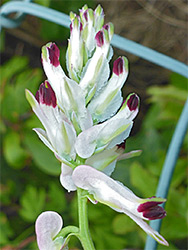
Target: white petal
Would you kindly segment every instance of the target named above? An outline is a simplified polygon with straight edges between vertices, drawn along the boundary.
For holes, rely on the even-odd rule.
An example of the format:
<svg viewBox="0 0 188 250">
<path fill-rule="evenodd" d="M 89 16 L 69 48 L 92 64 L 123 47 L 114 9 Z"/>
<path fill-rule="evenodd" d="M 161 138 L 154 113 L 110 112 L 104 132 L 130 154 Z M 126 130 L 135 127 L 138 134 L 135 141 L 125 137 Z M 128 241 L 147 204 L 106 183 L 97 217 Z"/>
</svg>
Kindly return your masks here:
<svg viewBox="0 0 188 250">
<path fill-rule="evenodd" d="M 95 95 L 88 106 L 88 108 L 92 115 L 93 119 L 97 119 L 99 121 L 103 121 L 109 118 L 117 112 L 117 111 L 120 107 L 122 103 L 121 91 L 120 91 L 127 77 L 128 73 L 127 66 L 125 66 L 125 62 L 124 61 L 126 60 L 124 57 L 123 61 L 123 70 L 121 74 L 117 75 L 113 72 L 112 76 L 105 87 L 101 90 L 97 96 Z"/>
<path fill-rule="evenodd" d="M 138 203 L 139 199 L 132 191 L 118 182 L 109 177 L 103 173 L 97 170 L 96 169 L 86 165 L 80 165 L 74 170 L 72 175 L 73 181 L 74 182 L 76 186 L 89 191 L 89 193 L 93 194 L 95 199 L 102 203 L 103 203 L 120 212 L 124 212 L 126 210 L 132 212 L 138 216 L 142 218 L 142 215 L 137 210 Z"/>
<path fill-rule="evenodd" d="M 167 241 L 156 231 L 150 227 L 147 223 L 133 214 L 127 211 L 126 214 L 138 224 L 144 231 L 158 242 L 161 244 L 168 246 L 169 245 Z"/>
<path fill-rule="evenodd" d="M 43 63 L 44 70 L 51 85 L 55 93 L 57 98 L 57 102 L 60 108 L 64 111 L 66 115 L 70 118 L 71 116 L 72 110 L 73 112 L 74 110 L 78 117 L 78 119 L 80 123 L 81 129 L 84 130 L 85 129 L 83 124 L 87 118 L 87 113 L 85 105 L 85 97 L 82 88 L 73 80 L 68 78 L 65 74 L 61 66 L 60 65 L 56 67 L 54 66 L 50 63 L 48 50 L 46 48 L 47 58 L 47 62 L 44 58 Z"/>
<path fill-rule="evenodd" d="M 105 102 L 105 97 L 103 97 L 103 92 L 96 97 L 93 98 L 88 106 L 88 110 L 89 110 L 93 118 L 93 120 L 95 120 L 98 122 L 102 122 L 108 119 L 114 115 L 120 107 L 123 101 L 121 91 L 118 91 L 117 93 L 109 103 L 109 104 L 106 105 L 104 102 Z"/>
<path fill-rule="evenodd" d="M 105 150 L 97 154 L 92 155 L 91 157 L 86 160 L 85 164 L 93 167 L 97 169 L 98 170 L 102 171 L 106 174 L 110 176 L 113 171 L 115 167 L 116 161 L 116 160 L 119 155 L 116 151 L 117 148 L 115 146 L 114 148 Z"/>
<path fill-rule="evenodd" d="M 96 141 L 98 135 L 103 125 L 101 123 L 100 125 L 96 125 L 86 130 L 79 134 L 77 138 L 76 139 L 75 145 L 75 149 L 78 155 L 83 158 L 87 158 L 91 156 L 94 152 L 97 144 Z"/>
<path fill-rule="evenodd" d="M 69 191 L 67 192 L 74 191 L 77 189 L 77 188 L 73 182 L 72 177 L 73 169 L 70 167 L 63 163 L 62 162 L 61 169 L 60 181 L 63 187 Z"/>
<path fill-rule="evenodd" d="M 84 69 L 83 70 L 83 74 L 81 77 L 80 86 L 83 90 L 86 97 L 87 103 L 88 103 L 95 93 L 97 91 L 104 86 L 104 84 L 107 80 L 109 76 L 110 71 L 109 68 L 109 64 L 106 58 L 106 56 L 101 49 L 102 48 L 97 48 L 92 58 L 89 60 L 88 61 Z"/>
<path fill-rule="evenodd" d="M 48 139 L 47 136 L 46 132 L 42 129 L 40 128 L 34 128 L 33 130 L 35 131 L 41 140 L 52 152 L 57 153 L 56 151 L 51 144 Z"/>
<path fill-rule="evenodd" d="M 121 143 L 124 140 L 128 137 L 132 127 L 132 122 L 126 119 L 122 116 L 118 114 L 109 120 L 101 124 L 96 125 L 80 133 L 76 139 L 75 148 L 78 155 L 83 158 L 89 158 L 95 151 L 98 152 L 102 151 L 105 147 L 112 148 L 117 144 Z"/>
<path fill-rule="evenodd" d="M 53 238 L 58 234 L 61 229 L 63 225 L 63 221 L 60 215 L 55 212 L 51 211 L 48 211 L 41 214 L 40 214 L 36 221 L 35 227 L 37 238 L 37 243 L 40 250 L 57 250 L 53 242 Z"/>
</svg>

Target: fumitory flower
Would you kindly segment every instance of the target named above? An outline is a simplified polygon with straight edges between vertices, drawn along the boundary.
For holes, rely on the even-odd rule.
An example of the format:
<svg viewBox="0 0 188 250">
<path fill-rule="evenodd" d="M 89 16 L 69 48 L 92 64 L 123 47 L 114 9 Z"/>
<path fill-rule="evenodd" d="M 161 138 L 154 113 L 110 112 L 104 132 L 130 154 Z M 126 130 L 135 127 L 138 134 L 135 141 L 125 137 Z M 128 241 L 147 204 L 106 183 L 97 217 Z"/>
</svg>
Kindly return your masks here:
<svg viewBox="0 0 188 250">
<path fill-rule="evenodd" d="M 89 166 L 85 165 L 79 165 L 73 172 L 72 178 L 75 185 L 80 188 L 87 190 L 91 194 L 92 194 L 95 200 L 109 206 L 116 211 L 127 214 L 133 220 L 148 234 L 160 243 L 166 245 L 168 245 L 167 241 L 156 231 L 154 230 L 145 222 L 142 220 L 151 220 L 160 219 L 166 216 L 166 213 L 163 208 L 158 205 L 165 202 L 166 200 L 162 198 L 150 197 L 152 198 L 142 199 L 138 197 L 130 190 L 122 184 L 114 180 L 103 173 Z"/>
</svg>

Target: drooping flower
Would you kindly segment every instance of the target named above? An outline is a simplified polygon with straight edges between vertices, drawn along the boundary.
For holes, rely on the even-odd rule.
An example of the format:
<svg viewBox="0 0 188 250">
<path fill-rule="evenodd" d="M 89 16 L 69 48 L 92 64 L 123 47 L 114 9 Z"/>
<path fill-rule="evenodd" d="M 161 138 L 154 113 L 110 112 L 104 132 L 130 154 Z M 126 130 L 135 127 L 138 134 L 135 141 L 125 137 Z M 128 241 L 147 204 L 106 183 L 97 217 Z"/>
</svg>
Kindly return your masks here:
<svg viewBox="0 0 188 250">
<path fill-rule="evenodd" d="M 95 200 L 109 206 L 113 209 L 118 212 L 124 213 L 136 222 L 145 232 L 156 240 L 161 244 L 168 245 L 168 242 L 156 231 L 151 228 L 144 220 L 151 220 L 160 219 L 166 216 L 165 210 L 159 205 L 165 202 L 167 199 L 152 197 L 153 198 L 142 199 L 138 197 L 130 190 L 122 184 L 114 180 L 103 173 L 89 166 L 85 165 L 79 165 L 73 172 L 72 177 L 74 184 L 78 187 L 88 191 L 89 194 L 93 195 Z"/>
<path fill-rule="evenodd" d="M 48 211 L 41 213 L 38 217 L 35 224 L 35 228 L 37 239 L 37 243 L 40 250 L 58 250 L 62 249 L 63 243 L 64 245 L 64 240 L 61 236 L 54 239 L 54 238 L 60 231 L 63 225 L 63 221 L 61 217 L 58 213 L 51 211 Z"/>
</svg>

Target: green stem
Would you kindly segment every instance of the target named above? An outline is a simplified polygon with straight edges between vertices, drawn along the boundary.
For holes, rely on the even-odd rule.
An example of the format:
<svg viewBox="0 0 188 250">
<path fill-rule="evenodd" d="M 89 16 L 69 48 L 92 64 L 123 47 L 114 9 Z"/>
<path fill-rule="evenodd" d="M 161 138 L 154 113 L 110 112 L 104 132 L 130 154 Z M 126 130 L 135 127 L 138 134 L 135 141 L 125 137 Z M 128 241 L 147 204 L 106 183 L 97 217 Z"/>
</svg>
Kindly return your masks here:
<svg viewBox="0 0 188 250">
<path fill-rule="evenodd" d="M 78 210 L 79 222 L 80 234 L 79 232 L 80 238 L 79 236 L 82 245 L 84 249 L 85 250 L 95 250 L 95 248 L 90 234 L 88 220 L 87 203 L 87 198 L 84 194 L 85 191 L 81 189 L 78 188 L 77 190 L 78 200 Z"/>
</svg>

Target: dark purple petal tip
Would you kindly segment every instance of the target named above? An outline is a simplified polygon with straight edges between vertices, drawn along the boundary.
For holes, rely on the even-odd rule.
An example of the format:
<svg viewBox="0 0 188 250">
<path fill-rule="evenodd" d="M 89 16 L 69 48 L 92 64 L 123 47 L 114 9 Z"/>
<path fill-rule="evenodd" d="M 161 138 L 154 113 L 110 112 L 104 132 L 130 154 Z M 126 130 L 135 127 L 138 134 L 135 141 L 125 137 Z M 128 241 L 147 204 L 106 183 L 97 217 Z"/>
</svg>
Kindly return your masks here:
<svg viewBox="0 0 188 250">
<path fill-rule="evenodd" d="M 114 61 L 113 68 L 113 73 L 114 73 L 119 76 L 119 75 L 123 73 L 123 59 L 120 57 Z"/>
<path fill-rule="evenodd" d="M 55 93 L 52 88 L 48 81 L 46 81 L 40 85 L 39 89 L 36 94 L 36 100 L 40 103 L 48 105 L 46 106 L 51 106 L 55 108 L 57 104 Z"/>
<path fill-rule="evenodd" d="M 161 219 L 165 217 L 166 216 L 166 212 L 162 207 L 158 206 L 157 207 L 153 207 L 148 210 L 144 211 L 143 214 L 144 217 L 150 220 Z"/>
<path fill-rule="evenodd" d="M 59 59 L 60 53 L 59 49 L 56 45 L 55 43 L 51 43 L 50 47 L 47 47 L 49 54 L 50 63 L 54 66 L 56 67 L 59 66 L 60 62 L 59 64 Z"/>
<path fill-rule="evenodd" d="M 101 31 L 98 31 L 95 37 L 96 42 L 98 47 L 102 47 L 104 44 L 104 35 L 103 31 L 99 30 Z"/>
<path fill-rule="evenodd" d="M 137 109 L 139 101 L 139 97 L 135 94 L 132 94 L 129 98 L 127 102 L 128 107 L 130 110 L 131 111 L 135 111 Z"/>
<path fill-rule="evenodd" d="M 107 24 L 103 25 L 103 28 L 107 30 L 108 31 L 110 26 L 108 25 L 110 24 Z"/>
<path fill-rule="evenodd" d="M 164 203 L 162 202 L 149 201 L 145 203 L 139 205 L 137 209 L 138 212 L 142 212 L 144 217 L 150 220 L 161 219 L 165 217 L 166 216 L 166 212 L 163 208 L 163 207 L 157 205 Z"/>
<path fill-rule="evenodd" d="M 84 11 L 83 15 L 87 23 L 88 21 L 88 9 L 85 11 Z"/>
<path fill-rule="evenodd" d="M 118 148 L 119 149 L 125 150 L 126 146 L 126 139 L 125 141 L 121 143 L 116 145 Z"/>
<path fill-rule="evenodd" d="M 137 207 L 138 212 L 142 212 L 156 206 L 163 203 L 163 202 L 149 201 L 141 204 L 140 204 L 138 208 Z"/>
</svg>

